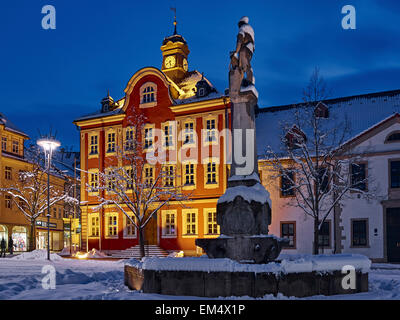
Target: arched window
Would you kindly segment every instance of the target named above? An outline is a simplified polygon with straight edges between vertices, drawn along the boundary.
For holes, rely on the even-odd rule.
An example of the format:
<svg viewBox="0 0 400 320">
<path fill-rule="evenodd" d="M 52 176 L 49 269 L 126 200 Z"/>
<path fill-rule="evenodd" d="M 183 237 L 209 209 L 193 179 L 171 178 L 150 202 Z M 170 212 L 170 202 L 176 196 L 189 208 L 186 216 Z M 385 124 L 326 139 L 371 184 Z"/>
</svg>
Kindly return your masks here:
<svg viewBox="0 0 400 320">
<path fill-rule="evenodd" d="M 140 103 L 141 107 L 150 107 L 156 105 L 157 97 L 157 88 L 156 84 L 149 82 L 143 85 L 140 89 Z"/>
<path fill-rule="evenodd" d="M 400 131 L 396 131 L 398 132 L 393 132 L 388 135 L 385 141 L 385 143 L 387 143 L 400 142 Z"/>
</svg>

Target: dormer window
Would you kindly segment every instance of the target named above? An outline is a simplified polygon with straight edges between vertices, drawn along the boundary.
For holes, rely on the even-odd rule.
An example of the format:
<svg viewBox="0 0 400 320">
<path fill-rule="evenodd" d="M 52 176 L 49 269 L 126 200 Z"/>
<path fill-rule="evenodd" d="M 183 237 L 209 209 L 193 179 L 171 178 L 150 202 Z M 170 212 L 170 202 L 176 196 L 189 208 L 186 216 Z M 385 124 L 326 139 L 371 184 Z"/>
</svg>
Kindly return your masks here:
<svg viewBox="0 0 400 320">
<path fill-rule="evenodd" d="M 205 88 L 200 88 L 199 87 L 198 96 L 201 97 L 205 96 Z"/>
<path fill-rule="evenodd" d="M 307 142 L 307 138 L 305 134 L 295 125 L 286 133 L 285 137 L 285 141 L 287 146 L 291 149 L 295 149 L 300 148 L 300 145 Z"/>
<path fill-rule="evenodd" d="M 393 132 L 386 138 L 385 143 L 391 143 L 400 142 L 400 131 L 398 132 Z"/>
<path fill-rule="evenodd" d="M 140 97 L 140 107 L 144 108 L 149 107 L 155 106 L 156 105 L 157 97 L 157 88 L 156 84 L 152 83 L 148 82 L 150 83 L 145 83 L 140 89 L 141 96 Z"/>
<path fill-rule="evenodd" d="M 314 110 L 315 117 L 318 118 L 325 118 L 325 119 L 329 118 L 329 111 L 328 107 L 324 104 L 325 103 L 319 102 Z"/>
</svg>

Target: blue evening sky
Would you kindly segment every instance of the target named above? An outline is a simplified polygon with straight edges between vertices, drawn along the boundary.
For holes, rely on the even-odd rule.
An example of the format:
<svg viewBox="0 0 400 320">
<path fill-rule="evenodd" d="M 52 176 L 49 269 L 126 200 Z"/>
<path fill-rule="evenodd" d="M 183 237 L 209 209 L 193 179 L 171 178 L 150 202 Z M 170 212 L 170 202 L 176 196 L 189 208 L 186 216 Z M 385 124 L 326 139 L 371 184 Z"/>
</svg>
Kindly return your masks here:
<svg viewBox="0 0 400 320">
<path fill-rule="evenodd" d="M 99 0 L 95 1 L 59 0 L 10 0 L 1 2 L 0 23 L 2 45 L 0 51 L 0 95 L 2 103 L 0 110 L 33 138 L 37 137 L 38 128 L 43 134 L 52 127 L 64 146 L 79 147 L 79 134 L 72 121 L 79 116 L 96 111 L 108 88 L 115 99 L 122 97 L 128 80 L 139 69 L 145 66 L 161 67 L 161 41 L 173 31 L 171 6 L 177 6 L 178 30 L 188 42 L 190 50 L 189 68 L 202 71 L 221 92 L 228 86 L 227 76 L 229 60 L 228 53 L 234 49 L 238 18 L 247 14 L 256 34 L 256 50 L 253 62 L 261 107 L 292 103 L 301 100 L 302 90 L 315 66 L 319 67 L 334 97 L 388 90 L 399 89 L 400 71 L 400 3 L 396 0 L 340 0 L 220 1 L 169 1 Z M 343 30 L 341 26 L 341 8 L 348 3 L 355 6 L 357 14 L 357 30 Z M 47 4 L 54 5 L 57 11 L 56 30 L 43 30 L 41 8 Z"/>
</svg>

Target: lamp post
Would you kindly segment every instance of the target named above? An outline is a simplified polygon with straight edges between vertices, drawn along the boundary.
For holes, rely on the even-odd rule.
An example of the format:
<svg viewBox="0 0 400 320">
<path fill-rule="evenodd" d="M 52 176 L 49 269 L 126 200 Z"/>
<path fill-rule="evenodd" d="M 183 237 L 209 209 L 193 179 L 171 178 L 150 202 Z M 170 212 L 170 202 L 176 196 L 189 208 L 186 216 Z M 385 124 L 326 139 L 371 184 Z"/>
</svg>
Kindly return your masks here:
<svg viewBox="0 0 400 320">
<path fill-rule="evenodd" d="M 50 260 L 50 171 L 52 155 L 54 150 L 62 144 L 53 138 L 49 137 L 50 138 L 44 138 L 37 141 L 38 145 L 43 148 L 45 154 L 47 169 L 47 203 L 48 207 L 47 220 L 47 227 L 48 231 L 47 238 L 47 259 Z"/>
</svg>

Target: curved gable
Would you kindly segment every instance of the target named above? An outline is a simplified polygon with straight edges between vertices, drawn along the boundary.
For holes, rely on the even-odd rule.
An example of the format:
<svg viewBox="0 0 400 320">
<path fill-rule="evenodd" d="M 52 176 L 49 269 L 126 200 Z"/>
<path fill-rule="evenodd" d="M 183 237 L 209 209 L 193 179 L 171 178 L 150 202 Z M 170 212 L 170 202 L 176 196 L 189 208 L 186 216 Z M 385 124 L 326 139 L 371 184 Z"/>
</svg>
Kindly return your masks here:
<svg viewBox="0 0 400 320">
<path fill-rule="evenodd" d="M 142 87 L 145 82 L 149 82 L 163 84 L 167 90 L 167 95 L 172 105 L 174 101 L 171 95 L 170 88 L 172 83 L 166 76 L 163 72 L 156 68 L 152 67 L 145 67 L 136 72 L 131 78 L 128 83 L 124 91 L 125 93 L 125 102 L 123 106 L 123 111 L 125 111 L 132 103 L 131 99 L 131 95 L 134 94 L 134 89 L 139 85 L 138 91 Z M 140 94 L 137 96 L 140 97 Z"/>
</svg>

